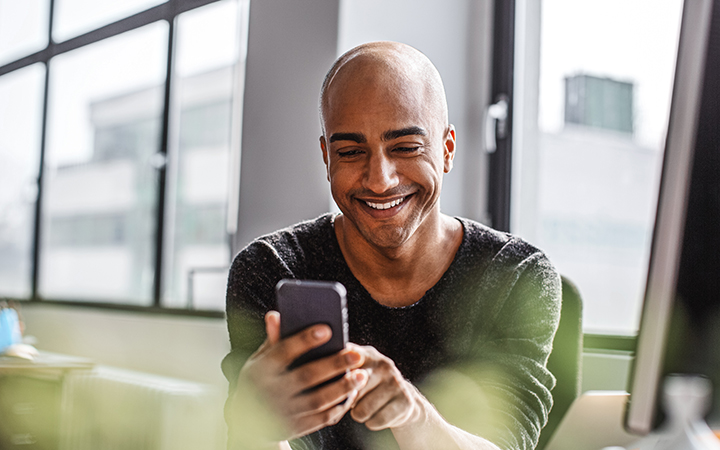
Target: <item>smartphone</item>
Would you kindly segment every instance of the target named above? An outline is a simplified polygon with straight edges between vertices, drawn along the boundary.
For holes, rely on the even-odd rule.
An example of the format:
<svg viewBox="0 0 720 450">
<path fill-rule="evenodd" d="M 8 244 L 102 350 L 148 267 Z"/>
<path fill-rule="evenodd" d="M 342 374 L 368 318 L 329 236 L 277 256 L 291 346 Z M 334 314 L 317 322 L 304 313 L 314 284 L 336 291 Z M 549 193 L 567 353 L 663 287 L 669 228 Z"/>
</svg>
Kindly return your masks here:
<svg viewBox="0 0 720 450">
<path fill-rule="evenodd" d="M 324 281 L 283 279 L 275 286 L 278 309 L 281 316 L 280 330 L 282 339 L 291 336 L 315 324 L 326 324 L 332 329 L 332 335 L 329 341 L 318 347 L 312 349 L 295 360 L 287 367 L 290 370 L 317 359 L 331 355 L 343 349 L 348 341 L 348 327 L 346 289 L 341 283 Z"/>
</svg>

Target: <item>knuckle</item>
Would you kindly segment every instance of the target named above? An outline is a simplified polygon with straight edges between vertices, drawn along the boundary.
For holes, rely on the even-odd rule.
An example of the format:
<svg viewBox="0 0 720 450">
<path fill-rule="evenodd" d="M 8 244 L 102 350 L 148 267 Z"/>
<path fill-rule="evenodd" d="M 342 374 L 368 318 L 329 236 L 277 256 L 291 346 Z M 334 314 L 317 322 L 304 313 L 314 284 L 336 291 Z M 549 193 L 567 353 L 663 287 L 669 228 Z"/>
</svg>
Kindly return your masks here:
<svg viewBox="0 0 720 450">
<path fill-rule="evenodd" d="M 354 407 L 351 411 L 351 416 L 356 422 L 363 423 L 368 420 L 367 409 L 361 404 Z"/>
<path fill-rule="evenodd" d="M 307 406 L 310 411 L 313 411 L 321 409 L 324 406 L 325 402 L 323 398 L 318 395 L 315 395 L 308 398 L 307 402 Z"/>
<path fill-rule="evenodd" d="M 313 378 L 313 374 L 309 367 L 300 367 L 292 370 L 292 375 L 294 379 L 298 384 L 302 385 L 306 385 L 311 382 Z"/>
<path fill-rule="evenodd" d="M 334 419 L 333 415 L 332 410 L 327 410 L 320 413 L 320 419 L 323 424 L 331 424 Z"/>
<path fill-rule="evenodd" d="M 322 389 L 309 394 L 311 397 L 311 405 L 313 410 L 330 410 L 333 403 L 335 399 L 331 392 L 327 392 L 329 391 Z"/>
<path fill-rule="evenodd" d="M 365 422 L 365 418 L 363 414 L 357 409 L 359 408 L 355 408 L 351 410 L 351 418 L 355 421 L 359 423 L 363 423 Z"/>
<path fill-rule="evenodd" d="M 388 358 L 383 356 L 379 361 L 378 364 L 378 368 L 384 373 L 392 373 L 397 370 L 396 369 L 394 362 Z"/>
<path fill-rule="evenodd" d="M 333 414 L 333 415 L 329 421 L 329 425 L 334 425 L 338 423 L 342 419 L 343 415 L 341 414 Z"/>
<path fill-rule="evenodd" d="M 379 431 L 387 427 L 382 410 L 372 418 L 366 421 L 365 425 L 369 430 L 374 431 Z"/>
</svg>

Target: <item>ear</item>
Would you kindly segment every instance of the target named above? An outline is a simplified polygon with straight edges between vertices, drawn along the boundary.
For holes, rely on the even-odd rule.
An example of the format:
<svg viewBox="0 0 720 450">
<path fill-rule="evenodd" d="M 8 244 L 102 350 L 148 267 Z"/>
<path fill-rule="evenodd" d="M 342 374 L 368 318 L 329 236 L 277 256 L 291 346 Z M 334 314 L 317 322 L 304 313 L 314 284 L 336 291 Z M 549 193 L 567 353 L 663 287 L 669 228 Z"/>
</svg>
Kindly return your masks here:
<svg viewBox="0 0 720 450">
<path fill-rule="evenodd" d="M 453 160 L 455 155 L 456 143 L 456 138 L 454 126 L 450 124 L 446 133 L 444 145 L 444 173 L 448 173 L 452 170 L 453 164 Z"/>
<path fill-rule="evenodd" d="M 319 139 L 323 157 L 323 160 L 326 167 L 326 176 L 328 180 L 329 181 L 330 181 L 329 172 L 329 167 L 328 150 L 326 145 L 326 141 L 324 136 L 321 136 Z"/>
</svg>

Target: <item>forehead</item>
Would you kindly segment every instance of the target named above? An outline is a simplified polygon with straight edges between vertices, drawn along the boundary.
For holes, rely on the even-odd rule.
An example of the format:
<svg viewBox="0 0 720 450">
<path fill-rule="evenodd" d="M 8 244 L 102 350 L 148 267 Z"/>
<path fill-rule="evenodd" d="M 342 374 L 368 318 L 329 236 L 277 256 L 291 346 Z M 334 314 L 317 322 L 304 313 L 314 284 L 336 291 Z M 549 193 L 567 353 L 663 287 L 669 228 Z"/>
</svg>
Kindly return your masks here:
<svg viewBox="0 0 720 450">
<path fill-rule="evenodd" d="M 428 126 L 433 120 L 426 103 L 418 92 L 406 89 L 396 89 L 386 86 L 369 86 L 365 89 L 356 89 L 343 91 L 330 97 L 325 112 L 325 126 L 330 127 L 355 127 L 378 126 L 386 128 L 391 128 L 398 125 L 421 125 Z"/>
<path fill-rule="evenodd" d="M 442 123 L 442 115 L 438 109 L 438 102 L 433 94 L 432 87 L 413 65 L 405 61 L 377 59 L 365 60 L 357 58 L 344 65 L 335 76 L 328 87 L 323 109 L 323 118 L 326 131 L 361 131 L 352 128 L 375 128 L 377 132 L 410 126 L 419 126 L 428 129 L 447 125 Z"/>
</svg>

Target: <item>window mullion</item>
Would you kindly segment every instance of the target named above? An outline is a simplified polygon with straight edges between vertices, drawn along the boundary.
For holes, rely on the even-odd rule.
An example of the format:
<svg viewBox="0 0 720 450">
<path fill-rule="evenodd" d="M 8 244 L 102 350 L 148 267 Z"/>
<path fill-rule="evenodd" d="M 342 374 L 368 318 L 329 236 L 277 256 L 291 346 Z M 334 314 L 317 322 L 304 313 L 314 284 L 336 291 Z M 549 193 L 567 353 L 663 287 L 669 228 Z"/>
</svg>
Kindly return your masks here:
<svg viewBox="0 0 720 450">
<path fill-rule="evenodd" d="M 511 184 L 513 88 L 515 0 L 495 0 L 494 6 L 493 46 L 491 103 L 504 99 L 507 103 L 507 113 L 503 133 L 496 132 L 496 149 L 489 157 L 488 211 L 493 228 L 503 231 L 510 231 L 510 204 Z"/>
<path fill-rule="evenodd" d="M 161 139 L 159 153 L 163 162 L 158 168 L 158 192 L 156 214 L 157 219 L 156 226 L 155 268 L 153 290 L 153 302 L 155 307 L 160 307 L 163 289 L 163 267 L 166 201 L 167 165 L 168 148 L 170 133 L 170 125 L 173 84 L 173 77 L 175 62 L 174 54 L 176 34 L 175 18 L 173 14 L 168 20 L 168 36 L 167 59 L 162 126 Z"/>
<path fill-rule="evenodd" d="M 44 61 L 45 69 L 44 87 L 42 113 L 41 126 L 40 153 L 37 176 L 37 195 L 35 203 L 33 239 L 32 273 L 31 286 L 31 300 L 40 300 L 38 293 L 38 287 L 40 272 L 40 245 L 42 229 L 41 217 L 42 215 L 42 203 L 44 191 L 44 171 L 46 147 L 48 110 L 49 88 L 50 73 L 49 59 Z M 48 49 L 53 46 L 52 35 L 54 18 L 55 0 L 50 0 L 47 31 L 48 33 Z"/>
</svg>

